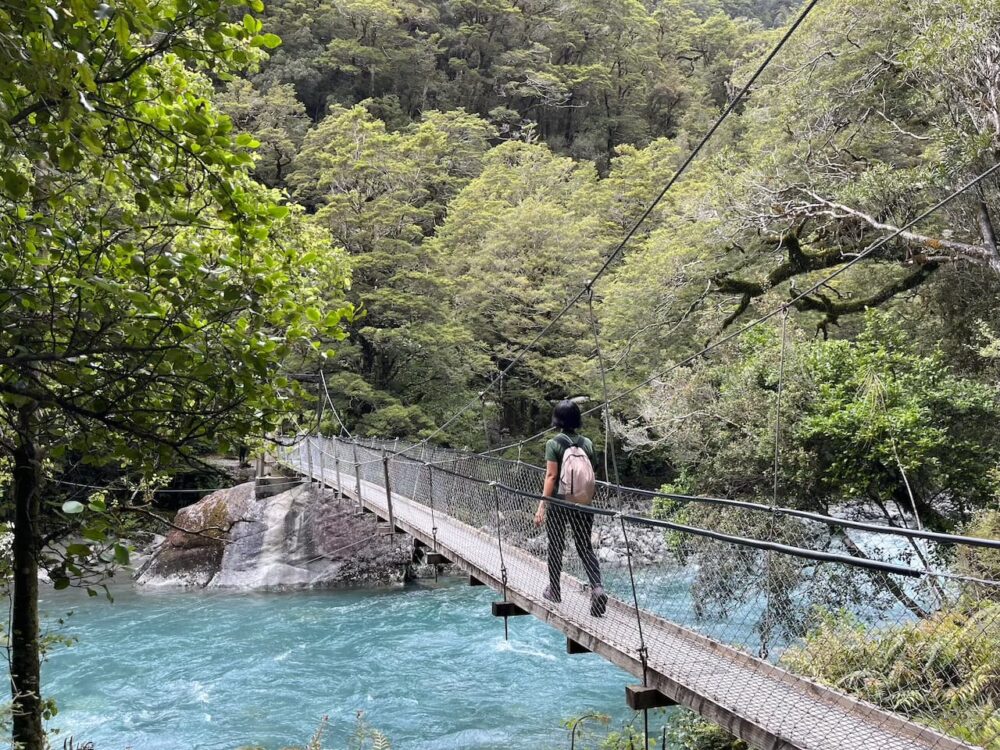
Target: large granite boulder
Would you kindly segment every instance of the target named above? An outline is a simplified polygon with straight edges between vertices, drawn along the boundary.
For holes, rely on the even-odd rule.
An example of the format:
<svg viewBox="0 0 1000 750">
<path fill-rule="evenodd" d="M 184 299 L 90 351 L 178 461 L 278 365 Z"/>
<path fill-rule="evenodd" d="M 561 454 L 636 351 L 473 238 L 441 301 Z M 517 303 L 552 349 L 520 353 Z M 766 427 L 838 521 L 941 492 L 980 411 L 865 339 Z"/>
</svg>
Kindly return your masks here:
<svg viewBox="0 0 1000 750">
<path fill-rule="evenodd" d="M 217 574 L 220 568 L 227 540 L 235 528 L 254 512 L 254 484 L 250 482 L 214 492 L 194 504 L 181 509 L 175 516 L 173 527 L 138 572 L 137 581 L 142 584 L 204 587 Z"/>
<path fill-rule="evenodd" d="M 359 515 L 351 501 L 338 501 L 333 492 L 304 484 L 266 499 L 255 500 L 251 483 L 213 494 L 180 512 L 175 523 L 188 531 L 175 530 L 163 541 L 138 577 L 139 584 L 251 589 L 273 589 L 350 586 L 400 582 L 407 576 L 411 559 L 411 540 L 401 535 L 387 536 L 371 515 Z"/>
</svg>

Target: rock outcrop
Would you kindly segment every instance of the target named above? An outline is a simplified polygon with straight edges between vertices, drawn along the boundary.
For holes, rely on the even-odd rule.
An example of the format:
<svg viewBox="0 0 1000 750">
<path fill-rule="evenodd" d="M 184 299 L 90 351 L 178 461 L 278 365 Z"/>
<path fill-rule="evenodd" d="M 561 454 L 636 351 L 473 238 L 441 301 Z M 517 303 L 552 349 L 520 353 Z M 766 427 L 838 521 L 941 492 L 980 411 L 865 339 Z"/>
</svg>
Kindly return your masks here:
<svg viewBox="0 0 1000 750">
<path fill-rule="evenodd" d="M 214 588 L 273 589 L 367 585 L 400 582 L 408 575 L 411 558 L 411 542 L 406 536 L 386 536 L 372 515 L 359 515 L 351 502 L 338 502 L 333 492 L 303 485 L 263 500 L 255 500 L 253 484 L 244 484 L 211 495 L 179 512 L 174 524 L 188 531 L 175 530 L 165 538 L 136 578 L 142 585 L 173 585 Z M 220 531 L 229 528 L 228 536 Z"/>
<path fill-rule="evenodd" d="M 173 529 L 162 540 L 139 571 L 137 580 L 144 584 L 205 587 L 220 570 L 228 536 L 254 511 L 254 483 L 247 483 L 212 493 L 194 504 L 181 509 L 175 516 Z"/>
</svg>

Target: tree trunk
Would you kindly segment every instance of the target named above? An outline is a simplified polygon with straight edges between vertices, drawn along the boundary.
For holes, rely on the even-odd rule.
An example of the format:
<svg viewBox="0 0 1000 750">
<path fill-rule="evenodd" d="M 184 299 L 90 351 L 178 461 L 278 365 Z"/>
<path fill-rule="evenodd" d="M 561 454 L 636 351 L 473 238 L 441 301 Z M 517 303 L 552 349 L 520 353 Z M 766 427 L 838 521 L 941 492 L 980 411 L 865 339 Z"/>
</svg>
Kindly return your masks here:
<svg viewBox="0 0 1000 750">
<path fill-rule="evenodd" d="M 13 702 L 12 737 L 15 746 L 24 750 L 45 750 L 45 739 L 42 724 L 42 705 L 40 691 L 40 659 L 38 597 L 38 578 L 40 529 L 39 464 L 35 448 L 30 442 L 24 442 L 14 451 L 14 489 L 15 511 L 13 550 L 14 563 L 13 578 L 13 607 L 10 638 L 11 650 L 11 686 Z"/>
</svg>

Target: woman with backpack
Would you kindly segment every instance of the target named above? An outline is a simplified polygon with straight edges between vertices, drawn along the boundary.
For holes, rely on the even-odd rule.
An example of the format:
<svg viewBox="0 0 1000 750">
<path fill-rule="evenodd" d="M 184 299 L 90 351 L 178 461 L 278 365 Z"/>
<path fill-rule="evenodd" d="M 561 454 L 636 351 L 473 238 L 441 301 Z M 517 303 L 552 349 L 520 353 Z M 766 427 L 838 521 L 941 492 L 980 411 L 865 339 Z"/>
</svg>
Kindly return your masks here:
<svg viewBox="0 0 1000 750">
<path fill-rule="evenodd" d="M 561 575 L 567 524 L 571 529 L 577 553 L 581 559 L 591 587 L 591 615 L 602 617 L 606 611 L 607 597 L 603 588 L 599 563 L 591 542 L 594 514 L 572 508 L 572 504 L 591 505 L 595 489 L 593 441 L 576 433 L 582 422 L 582 415 L 577 403 L 565 399 L 555 406 L 551 425 L 561 432 L 546 443 L 546 471 L 542 497 L 559 499 L 564 502 L 541 501 L 535 515 L 535 526 L 545 526 L 548 544 L 548 564 L 549 584 L 543 592 L 543 598 L 558 604 L 561 600 Z"/>
</svg>

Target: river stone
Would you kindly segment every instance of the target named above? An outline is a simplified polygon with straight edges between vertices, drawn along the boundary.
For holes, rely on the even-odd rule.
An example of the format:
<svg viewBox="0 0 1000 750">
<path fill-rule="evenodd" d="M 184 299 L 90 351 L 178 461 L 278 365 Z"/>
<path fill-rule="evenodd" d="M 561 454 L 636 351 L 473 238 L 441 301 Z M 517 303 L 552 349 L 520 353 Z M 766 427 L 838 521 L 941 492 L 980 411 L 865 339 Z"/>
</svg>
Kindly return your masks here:
<svg viewBox="0 0 1000 750">
<path fill-rule="evenodd" d="M 361 516 L 349 501 L 338 501 L 333 492 L 304 484 L 264 500 L 255 500 L 252 483 L 216 493 L 179 512 L 177 525 L 189 529 L 228 524 L 233 525 L 227 541 L 177 531 L 171 533 L 154 553 L 153 560 L 137 577 L 140 585 L 173 585 L 245 589 L 280 589 L 381 584 L 402 582 L 410 562 L 409 539 L 401 535 L 387 536 L 371 514 Z"/>
<path fill-rule="evenodd" d="M 246 483 L 214 492 L 194 504 L 181 509 L 176 515 L 174 521 L 174 527 L 154 550 L 146 564 L 139 568 L 137 580 L 140 584 L 157 585 L 203 587 L 216 575 L 222 562 L 227 534 L 252 512 L 254 501 L 254 483 Z"/>
</svg>

